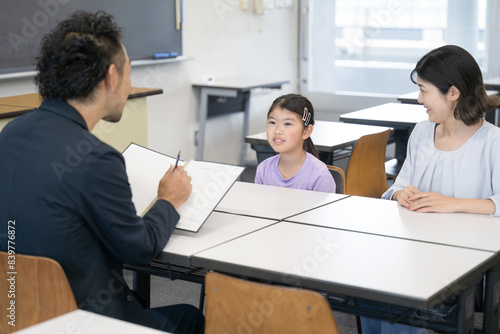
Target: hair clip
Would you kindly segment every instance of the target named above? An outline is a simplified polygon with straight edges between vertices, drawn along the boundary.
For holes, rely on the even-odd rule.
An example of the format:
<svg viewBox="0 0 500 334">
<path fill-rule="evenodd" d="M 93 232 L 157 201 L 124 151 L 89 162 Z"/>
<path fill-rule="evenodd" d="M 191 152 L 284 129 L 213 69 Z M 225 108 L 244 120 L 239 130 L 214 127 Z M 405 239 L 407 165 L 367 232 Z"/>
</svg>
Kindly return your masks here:
<svg viewBox="0 0 500 334">
<path fill-rule="evenodd" d="M 305 106 L 304 111 L 304 113 L 302 119 L 304 122 L 304 126 L 308 126 L 309 122 L 310 122 L 311 114 Z"/>
</svg>

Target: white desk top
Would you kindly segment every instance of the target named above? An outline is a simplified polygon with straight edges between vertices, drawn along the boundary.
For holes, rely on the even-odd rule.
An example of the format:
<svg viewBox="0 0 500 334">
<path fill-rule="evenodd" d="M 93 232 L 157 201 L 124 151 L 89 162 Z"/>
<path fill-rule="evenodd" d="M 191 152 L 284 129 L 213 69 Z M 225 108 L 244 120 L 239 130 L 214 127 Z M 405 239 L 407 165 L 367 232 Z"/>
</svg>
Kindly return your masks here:
<svg viewBox="0 0 500 334">
<path fill-rule="evenodd" d="M 487 90 L 488 89 L 497 90 L 497 92 L 500 88 L 500 77 L 494 77 L 492 78 L 484 79 L 484 84 Z"/>
<path fill-rule="evenodd" d="M 314 127 L 311 137 L 316 148 L 321 151 L 333 152 L 335 150 L 351 146 L 362 136 L 381 132 L 391 128 L 385 127 L 357 124 L 353 124 L 338 122 L 320 121 L 316 121 Z M 245 142 L 260 145 L 269 145 L 267 139 L 266 132 L 245 136 Z"/>
<path fill-rule="evenodd" d="M 202 266 L 210 269 L 223 271 L 315 289 L 328 291 L 410 307 L 430 307 L 460 290 L 461 286 L 471 283 L 471 279 L 478 279 L 495 258 L 495 253 L 448 246 L 426 243 L 292 223 L 282 222 L 197 254 L 193 258 L 193 265 Z"/>
<path fill-rule="evenodd" d="M 340 120 L 350 123 L 355 123 L 373 125 L 388 126 L 392 127 L 401 126 L 413 126 L 417 123 L 429 119 L 425 109 L 422 105 L 399 103 L 387 103 L 381 105 L 344 114 L 340 115 Z"/>
<path fill-rule="evenodd" d="M 190 259 L 193 254 L 220 244 L 275 223 L 277 221 L 217 212 L 213 212 L 197 233 L 179 230 L 175 230 L 163 251 L 157 258 L 162 261 L 171 262 L 184 265 L 190 265 Z"/>
<path fill-rule="evenodd" d="M 251 78 L 226 78 L 224 79 L 215 79 L 209 82 L 199 82 L 193 83 L 193 87 L 210 88 L 214 88 L 231 89 L 240 90 L 244 91 L 256 88 L 266 88 L 281 87 L 281 85 L 289 83 L 289 80 L 267 80 Z"/>
<path fill-rule="evenodd" d="M 419 91 L 415 91 L 405 94 L 399 95 L 398 97 L 398 101 L 405 103 L 409 103 L 418 104 L 418 99 Z M 498 91 L 494 90 L 487 90 L 486 92 L 489 96 L 498 94 Z"/>
<path fill-rule="evenodd" d="M 257 184 L 245 182 L 236 182 L 219 203 L 215 210 L 218 211 L 263 218 L 280 220 L 305 211 L 346 197 L 347 195 L 320 192 L 278 187 Z"/>
<path fill-rule="evenodd" d="M 144 334 L 165 334 L 165 332 L 142 326 L 132 323 L 97 314 L 82 310 L 76 310 L 66 314 L 16 332 L 20 334 L 60 333 L 98 334 L 108 334 L 112 333 L 129 334 L 135 334 L 139 333 Z"/>
<path fill-rule="evenodd" d="M 332 228 L 369 233 L 400 238 L 464 247 L 495 252 L 500 251 L 500 218 L 491 216 L 460 213 L 447 214 L 439 213 L 420 213 L 408 210 L 394 201 L 354 196 L 342 200 L 310 211 L 287 219 L 287 221 L 297 222 Z"/>
</svg>

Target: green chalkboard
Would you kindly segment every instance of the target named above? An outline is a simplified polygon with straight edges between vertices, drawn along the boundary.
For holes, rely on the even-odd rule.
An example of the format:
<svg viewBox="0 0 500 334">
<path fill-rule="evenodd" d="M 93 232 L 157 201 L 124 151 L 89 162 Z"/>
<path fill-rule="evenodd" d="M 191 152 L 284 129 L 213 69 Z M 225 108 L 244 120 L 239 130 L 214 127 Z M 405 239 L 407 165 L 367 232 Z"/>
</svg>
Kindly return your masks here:
<svg viewBox="0 0 500 334">
<path fill-rule="evenodd" d="M 34 71 L 34 57 L 37 55 L 41 38 L 59 22 L 78 9 L 94 12 L 101 10 L 113 15 L 118 25 L 125 29 L 123 41 L 131 60 L 140 60 L 153 59 L 155 53 L 166 52 L 182 55 L 182 31 L 176 28 L 176 0 L 0 0 L 0 74 Z"/>
</svg>

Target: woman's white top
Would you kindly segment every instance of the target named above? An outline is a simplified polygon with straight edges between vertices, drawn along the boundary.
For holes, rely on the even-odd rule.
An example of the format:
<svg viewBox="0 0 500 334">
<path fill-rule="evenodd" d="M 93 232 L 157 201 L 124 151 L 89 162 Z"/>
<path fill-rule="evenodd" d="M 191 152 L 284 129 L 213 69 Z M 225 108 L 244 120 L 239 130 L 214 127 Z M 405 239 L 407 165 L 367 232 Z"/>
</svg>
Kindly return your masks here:
<svg viewBox="0 0 500 334">
<path fill-rule="evenodd" d="M 413 185 L 422 192 L 435 192 L 449 197 L 460 198 L 491 199 L 496 205 L 495 216 L 500 216 L 500 129 L 484 120 L 482 125 L 461 148 L 453 151 L 440 151 L 434 146 L 435 124 L 429 121 L 425 121 L 417 124 L 411 134 L 408 143 L 407 156 L 402 168 L 393 185 L 382 195 L 382 199 L 391 199 L 395 192 L 403 189 L 409 185 Z"/>
</svg>

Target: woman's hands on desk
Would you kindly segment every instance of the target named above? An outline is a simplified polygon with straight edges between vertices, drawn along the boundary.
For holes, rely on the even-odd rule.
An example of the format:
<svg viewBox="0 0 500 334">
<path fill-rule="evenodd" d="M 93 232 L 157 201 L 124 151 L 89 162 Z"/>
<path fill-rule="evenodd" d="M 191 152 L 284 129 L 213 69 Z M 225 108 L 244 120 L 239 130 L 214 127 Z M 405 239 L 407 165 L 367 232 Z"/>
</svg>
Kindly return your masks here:
<svg viewBox="0 0 500 334">
<path fill-rule="evenodd" d="M 178 166 L 174 168 L 174 166 L 171 166 L 160 181 L 158 189 L 158 199 L 162 199 L 167 201 L 171 203 L 176 209 L 182 205 L 188 198 L 192 191 L 191 178 L 187 173 L 182 166 Z"/>
<path fill-rule="evenodd" d="M 414 185 L 409 185 L 401 191 L 398 191 L 394 194 L 393 199 L 397 200 L 399 204 L 407 208 L 408 210 L 422 212 L 457 212 L 454 207 L 455 200 L 456 199 L 432 192 L 420 192 Z"/>
<path fill-rule="evenodd" d="M 465 199 L 449 197 L 444 195 L 433 192 L 420 192 L 414 185 L 410 185 L 402 190 L 395 192 L 393 196 L 393 199 L 398 201 L 399 204 L 407 208 L 408 210 L 420 212 L 430 212 L 447 213 L 462 212 L 482 214 L 494 214 L 497 208 L 491 199 Z"/>
</svg>

